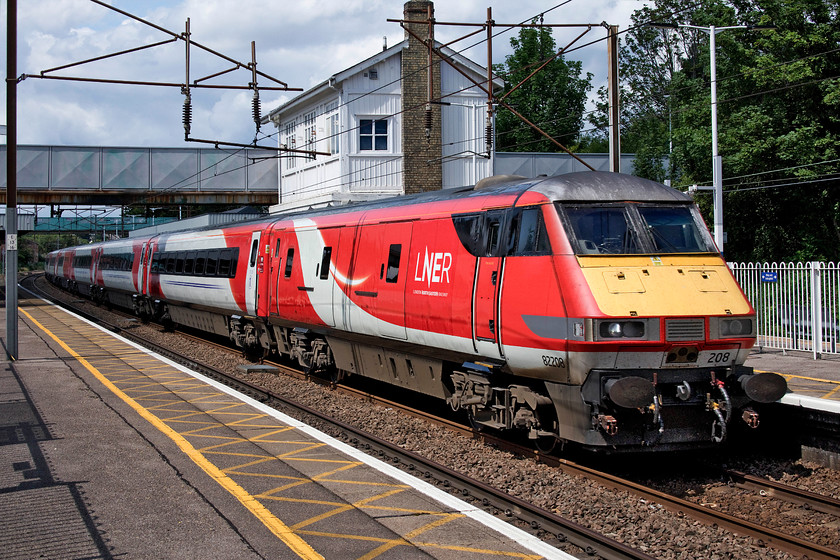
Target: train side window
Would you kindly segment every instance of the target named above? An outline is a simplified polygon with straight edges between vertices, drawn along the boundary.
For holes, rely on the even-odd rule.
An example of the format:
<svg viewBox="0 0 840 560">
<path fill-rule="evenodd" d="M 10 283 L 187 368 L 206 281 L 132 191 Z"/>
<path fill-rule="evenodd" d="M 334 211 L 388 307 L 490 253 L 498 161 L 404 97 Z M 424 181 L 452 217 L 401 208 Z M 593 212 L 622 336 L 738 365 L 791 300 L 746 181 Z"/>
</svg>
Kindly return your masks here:
<svg viewBox="0 0 840 560">
<path fill-rule="evenodd" d="M 399 266 L 401 254 L 401 244 L 392 244 L 389 249 L 388 264 L 386 279 L 386 283 L 397 283 L 399 275 Z"/>
<path fill-rule="evenodd" d="M 494 218 L 489 218 L 487 226 L 487 247 L 485 256 L 496 256 L 498 252 L 499 244 L 501 233 L 501 225 L 499 220 Z"/>
<path fill-rule="evenodd" d="M 176 257 L 174 253 L 168 252 L 166 255 L 166 262 L 165 269 L 166 273 L 170 274 L 174 273 L 175 269 L 175 265 Z"/>
<path fill-rule="evenodd" d="M 193 274 L 195 264 L 196 256 L 196 252 L 192 251 L 187 253 L 186 258 L 184 265 L 184 274 L 189 275 Z"/>
<path fill-rule="evenodd" d="M 465 215 L 452 216 L 453 224 L 460 241 L 466 250 L 473 256 L 479 256 L 483 253 L 482 249 L 483 247 L 481 231 L 482 220 L 480 214 L 469 214 Z"/>
<path fill-rule="evenodd" d="M 286 265 L 284 271 L 284 277 L 289 279 L 292 273 L 294 258 L 294 248 L 290 247 L 287 252 L 286 259 Z"/>
<path fill-rule="evenodd" d="M 320 268 L 320 273 L 319 278 L 323 280 L 327 279 L 329 276 L 329 270 L 330 266 L 331 258 L 332 247 L 325 247 L 323 250 L 321 263 Z"/>
<path fill-rule="evenodd" d="M 517 219 L 517 225 L 516 240 L 514 252 L 515 255 L 542 255 L 550 253 L 550 246 L 547 233 L 540 209 L 537 207 L 525 209 L 521 212 Z"/>
<path fill-rule="evenodd" d="M 231 253 L 231 268 L 229 276 L 232 278 L 236 276 L 236 273 L 238 264 L 239 248 L 235 247 L 230 249 Z"/>
<path fill-rule="evenodd" d="M 176 252 L 175 269 L 174 273 L 179 275 L 183 274 L 186 253 L 182 251 L 177 253 Z"/>
<path fill-rule="evenodd" d="M 232 251 L 228 249 L 221 250 L 219 255 L 218 272 L 218 277 L 230 277 L 231 273 L 231 255 Z"/>
<path fill-rule="evenodd" d="M 207 257 L 205 265 L 205 276 L 216 276 L 217 272 L 219 256 L 219 250 L 209 250 L 207 253 Z"/>
<path fill-rule="evenodd" d="M 159 273 L 161 268 L 161 253 L 159 252 L 152 255 L 151 272 L 155 273 Z"/>
<path fill-rule="evenodd" d="M 249 266 L 251 267 L 255 266 L 256 261 L 258 253 L 259 240 L 255 239 L 252 244 L 250 255 L 250 262 Z"/>
<path fill-rule="evenodd" d="M 206 251 L 198 251 L 196 257 L 195 265 L 193 271 L 194 275 L 204 275 L 206 259 Z"/>
<path fill-rule="evenodd" d="M 281 239 L 277 239 L 276 244 L 274 257 L 276 258 L 279 257 L 280 253 L 281 245 Z"/>
</svg>

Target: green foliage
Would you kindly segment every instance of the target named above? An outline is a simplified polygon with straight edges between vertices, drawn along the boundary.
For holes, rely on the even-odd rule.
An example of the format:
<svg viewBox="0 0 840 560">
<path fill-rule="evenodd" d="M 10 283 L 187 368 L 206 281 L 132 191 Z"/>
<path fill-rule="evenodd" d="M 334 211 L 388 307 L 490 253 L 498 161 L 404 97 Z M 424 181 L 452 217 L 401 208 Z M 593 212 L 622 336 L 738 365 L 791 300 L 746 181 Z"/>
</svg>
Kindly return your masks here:
<svg viewBox="0 0 840 560">
<path fill-rule="evenodd" d="M 553 59 L 533 76 L 518 87 L 517 85 L 558 52 L 550 28 L 542 27 L 522 27 L 517 37 L 510 39 L 514 52 L 506 58 L 505 65 L 497 65 L 494 69 L 497 74 L 505 76 L 505 94 L 512 92 L 505 101 L 519 113 L 537 125 L 564 146 L 568 146 L 577 140 L 581 129 L 587 94 L 591 88 L 591 73 L 581 78 L 581 63 L 577 61 L 566 61 L 562 55 Z M 524 122 L 510 110 L 500 106 L 497 114 L 496 123 L 498 151 L 554 152 L 562 150 Z"/>
<path fill-rule="evenodd" d="M 43 234 L 28 233 L 19 237 L 18 258 L 18 269 L 21 271 L 36 270 L 43 269 L 46 257 L 49 252 L 62 248 L 88 243 L 87 239 L 74 234 Z"/>
<path fill-rule="evenodd" d="M 840 260 L 840 53 L 840 29 L 838 0 L 718 0 L 700 5 L 686 0 L 659 0 L 633 14 L 634 28 L 627 34 L 621 49 L 623 120 L 622 148 L 641 155 L 635 173 L 661 181 L 662 175 L 656 157 L 668 155 L 669 138 L 673 143 L 668 174 L 674 178 L 674 185 L 712 184 L 709 32 L 691 28 L 665 29 L 642 25 L 650 21 L 708 26 L 773 25 L 775 30 L 731 29 L 716 33 L 717 104 L 719 152 L 723 159 L 724 223 L 729 239 L 724 251 L 729 261 Z M 710 223 L 712 194 L 700 194 L 698 200 Z"/>
</svg>

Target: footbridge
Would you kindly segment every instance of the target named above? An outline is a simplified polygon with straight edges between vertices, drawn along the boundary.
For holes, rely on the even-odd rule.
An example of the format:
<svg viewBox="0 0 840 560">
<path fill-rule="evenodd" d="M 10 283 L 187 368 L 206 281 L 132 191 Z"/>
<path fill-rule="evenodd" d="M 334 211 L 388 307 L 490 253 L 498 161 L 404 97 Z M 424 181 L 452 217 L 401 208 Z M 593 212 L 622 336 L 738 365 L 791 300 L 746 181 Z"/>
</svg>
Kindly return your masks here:
<svg viewBox="0 0 840 560">
<path fill-rule="evenodd" d="M 147 205 L 154 206 L 208 204 L 250 205 L 257 206 L 277 204 L 279 188 L 276 152 L 256 149 L 93 147 L 70 146 L 18 145 L 17 150 L 17 202 L 21 205 L 92 205 L 115 206 Z M 6 146 L 0 146 L 0 203 L 6 204 Z"/>
</svg>

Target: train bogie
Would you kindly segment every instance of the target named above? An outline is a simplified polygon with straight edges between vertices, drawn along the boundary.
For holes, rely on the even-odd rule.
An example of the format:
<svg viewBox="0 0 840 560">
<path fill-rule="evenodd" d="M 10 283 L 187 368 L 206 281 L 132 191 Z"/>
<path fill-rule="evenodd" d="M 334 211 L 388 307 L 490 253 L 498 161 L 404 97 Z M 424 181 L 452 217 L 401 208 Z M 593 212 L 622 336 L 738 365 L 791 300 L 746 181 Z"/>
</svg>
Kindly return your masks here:
<svg viewBox="0 0 840 560">
<path fill-rule="evenodd" d="M 751 404 L 775 400 L 786 390 L 783 379 L 755 373 L 741 366 L 755 341 L 755 314 L 717 251 L 698 211 L 687 196 L 657 183 L 623 175 L 592 172 L 529 180 L 509 177 L 462 189 L 271 217 L 261 221 L 63 250 L 50 255 L 47 275 L 65 285 L 89 284 L 90 293 L 111 302 L 130 300 L 138 314 L 227 336 L 255 359 L 272 352 L 288 356 L 309 371 L 361 375 L 446 400 L 454 410 L 465 410 L 476 426 L 522 431 L 544 448 L 559 440 L 594 448 L 621 450 L 648 448 L 660 450 L 711 444 L 724 440 L 729 425 L 739 417 L 755 427 L 758 418 Z"/>
</svg>

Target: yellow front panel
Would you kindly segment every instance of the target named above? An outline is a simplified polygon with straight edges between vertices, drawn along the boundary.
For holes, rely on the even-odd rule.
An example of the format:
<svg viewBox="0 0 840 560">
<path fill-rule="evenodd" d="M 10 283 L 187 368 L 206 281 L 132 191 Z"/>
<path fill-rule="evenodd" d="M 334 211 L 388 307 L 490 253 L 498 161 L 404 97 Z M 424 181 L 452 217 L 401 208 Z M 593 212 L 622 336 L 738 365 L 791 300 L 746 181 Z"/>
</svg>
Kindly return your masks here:
<svg viewBox="0 0 840 560">
<path fill-rule="evenodd" d="M 712 255 L 687 256 L 686 255 L 656 257 L 642 256 L 616 256 L 578 257 L 583 274 L 601 311 L 607 316 L 664 316 L 735 315 L 751 313 L 751 309 L 722 258 Z"/>
</svg>

